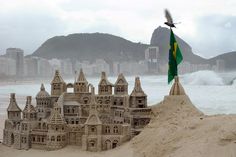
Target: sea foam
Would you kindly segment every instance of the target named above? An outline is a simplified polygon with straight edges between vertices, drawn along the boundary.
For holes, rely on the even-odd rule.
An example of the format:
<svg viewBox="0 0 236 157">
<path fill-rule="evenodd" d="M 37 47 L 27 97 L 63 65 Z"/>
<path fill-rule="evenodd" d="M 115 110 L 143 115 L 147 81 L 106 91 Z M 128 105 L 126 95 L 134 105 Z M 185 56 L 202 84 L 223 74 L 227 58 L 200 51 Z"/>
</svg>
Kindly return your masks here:
<svg viewBox="0 0 236 157">
<path fill-rule="evenodd" d="M 213 71 L 209 71 L 205 70 L 207 71 L 201 71 L 195 72 L 188 74 L 182 76 L 183 78 L 182 77 L 184 84 L 195 85 L 224 85 L 224 81 L 223 81 L 222 77 L 221 77 L 216 73 Z"/>
</svg>

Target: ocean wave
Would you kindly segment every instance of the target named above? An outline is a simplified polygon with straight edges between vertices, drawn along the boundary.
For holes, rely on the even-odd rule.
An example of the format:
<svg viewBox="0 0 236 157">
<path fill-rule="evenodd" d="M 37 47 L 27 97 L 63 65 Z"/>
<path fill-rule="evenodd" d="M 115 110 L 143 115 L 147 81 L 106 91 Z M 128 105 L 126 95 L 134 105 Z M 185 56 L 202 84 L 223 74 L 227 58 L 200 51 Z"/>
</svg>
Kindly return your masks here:
<svg viewBox="0 0 236 157">
<path fill-rule="evenodd" d="M 236 79 L 232 80 L 232 85 L 235 86 L 236 86 Z"/>
<path fill-rule="evenodd" d="M 213 71 L 209 71 L 205 70 L 207 71 L 201 71 L 195 72 L 188 74 L 183 75 L 182 77 L 184 84 L 193 85 L 224 85 L 224 83 L 223 78 L 218 75 L 218 74 Z"/>
</svg>

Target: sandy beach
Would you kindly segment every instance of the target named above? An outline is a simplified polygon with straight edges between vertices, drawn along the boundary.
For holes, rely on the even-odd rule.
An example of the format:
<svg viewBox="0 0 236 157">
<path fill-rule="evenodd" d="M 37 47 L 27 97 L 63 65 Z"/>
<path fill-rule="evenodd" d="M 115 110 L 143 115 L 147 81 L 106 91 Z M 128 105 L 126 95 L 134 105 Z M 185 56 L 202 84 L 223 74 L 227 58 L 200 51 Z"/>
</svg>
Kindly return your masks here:
<svg viewBox="0 0 236 157">
<path fill-rule="evenodd" d="M 125 157 L 129 157 L 133 156 L 133 150 L 131 147 L 130 143 L 127 143 L 123 145 L 112 150 L 101 152 L 93 152 L 83 151 L 79 148 L 74 146 L 68 146 L 60 150 L 54 151 L 37 150 L 33 149 L 27 150 L 29 151 L 23 150 L 18 150 L 7 147 L 3 145 L 0 145 L 0 157 L 33 157 L 31 156 L 38 157 L 43 157 L 41 156 L 50 157 L 94 157 Z"/>
<path fill-rule="evenodd" d="M 166 99 L 152 108 L 153 110 L 154 116 L 148 126 L 144 129 L 142 133 L 134 138 L 131 142 L 137 154 L 142 154 L 143 157 L 204 157 L 232 157 L 236 156 L 236 115 L 220 115 L 206 116 L 201 112 L 193 105 L 189 99 L 184 99 L 180 101 L 173 99 L 166 98 Z"/>
<path fill-rule="evenodd" d="M 4 122 L 6 118 L 6 115 L 0 115 L 0 140 L 2 143 L 3 136 Z"/>
</svg>

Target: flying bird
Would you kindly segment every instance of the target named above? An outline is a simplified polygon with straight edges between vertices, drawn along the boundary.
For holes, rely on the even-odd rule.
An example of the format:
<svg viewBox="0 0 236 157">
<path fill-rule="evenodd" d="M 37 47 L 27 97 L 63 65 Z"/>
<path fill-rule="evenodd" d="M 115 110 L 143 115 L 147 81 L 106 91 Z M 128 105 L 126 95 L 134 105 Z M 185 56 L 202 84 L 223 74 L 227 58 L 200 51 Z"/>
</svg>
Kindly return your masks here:
<svg viewBox="0 0 236 157">
<path fill-rule="evenodd" d="M 165 11 L 165 16 L 167 20 L 167 22 L 163 23 L 170 27 L 175 27 L 176 28 L 175 24 L 176 24 L 178 23 L 174 23 L 170 13 L 166 8 Z"/>
</svg>

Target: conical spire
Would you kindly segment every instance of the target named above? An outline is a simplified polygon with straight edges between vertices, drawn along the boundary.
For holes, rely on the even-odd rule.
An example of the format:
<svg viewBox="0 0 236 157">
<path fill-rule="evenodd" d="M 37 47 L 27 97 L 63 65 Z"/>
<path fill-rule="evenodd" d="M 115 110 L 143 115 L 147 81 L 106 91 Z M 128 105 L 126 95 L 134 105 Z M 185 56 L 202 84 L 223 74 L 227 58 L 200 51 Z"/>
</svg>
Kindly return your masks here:
<svg viewBox="0 0 236 157">
<path fill-rule="evenodd" d="M 82 67 L 80 70 L 79 76 L 77 80 L 77 82 L 86 82 L 87 84 L 87 81 L 83 72 Z"/>
<path fill-rule="evenodd" d="M 31 103 L 32 97 L 31 96 L 27 96 L 26 104 L 24 110 L 22 111 L 26 113 L 27 111 L 29 113 L 36 112 L 35 108 L 34 107 Z"/>
<path fill-rule="evenodd" d="M 64 84 L 64 81 L 61 76 L 58 69 L 57 71 L 56 69 L 55 74 L 53 80 L 52 79 L 51 84 L 54 83 L 62 83 L 63 82 Z"/>
<path fill-rule="evenodd" d="M 99 124 L 103 124 L 102 123 L 98 115 L 98 113 L 96 107 L 97 103 L 95 99 L 95 94 L 94 90 L 95 91 L 93 86 L 90 88 L 92 88 L 91 97 L 91 104 L 90 102 L 91 106 L 90 104 L 89 116 L 86 121 L 85 124 L 95 125 Z"/>
<path fill-rule="evenodd" d="M 45 91 L 45 88 L 43 83 L 42 82 L 40 90 L 43 91 Z"/>
<path fill-rule="evenodd" d="M 128 83 L 125 78 L 123 74 L 124 73 L 120 73 L 118 76 L 117 81 L 116 79 L 115 85 L 128 85 Z"/>
<path fill-rule="evenodd" d="M 45 98 L 50 97 L 49 93 L 45 90 L 44 84 L 42 82 L 40 89 L 41 90 L 37 93 L 36 98 Z"/>
<path fill-rule="evenodd" d="M 49 118 L 49 123 L 54 124 L 65 124 L 65 122 L 64 118 L 60 112 L 61 109 L 57 102 L 56 103 L 55 101 L 54 106 L 51 116 Z"/>
<path fill-rule="evenodd" d="M 177 76 L 175 76 L 175 81 L 171 88 L 171 89 L 169 93 L 169 95 L 186 95 L 184 89 L 179 81 L 179 77 Z"/>
<path fill-rule="evenodd" d="M 135 85 L 133 90 L 131 94 L 131 96 L 146 96 L 146 95 L 142 89 L 140 79 L 141 78 L 137 77 L 135 79 Z"/>
<path fill-rule="evenodd" d="M 108 81 L 107 77 L 105 72 L 102 72 L 101 75 L 101 79 L 99 83 L 99 85 L 109 85 L 113 86 L 113 84 Z"/>
<path fill-rule="evenodd" d="M 91 103 L 90 101 L 91 106 L 90 104 L 90 109 L 89 114 L 91 114 L 94 113 L 92 114 L 97 113 L 96 106 L 97 104 L 95 98 L 95 90 L 93 86 L 91 86 Z"/>
<path fill-rule="evenodd" d="M 11 93 L 10 98 L 10 103 L 7 109 L 7 111 L 17 111 L 21 112 L 21 110 L 17 104 L 15 97 L 15 93 Z"/>
</svg>

